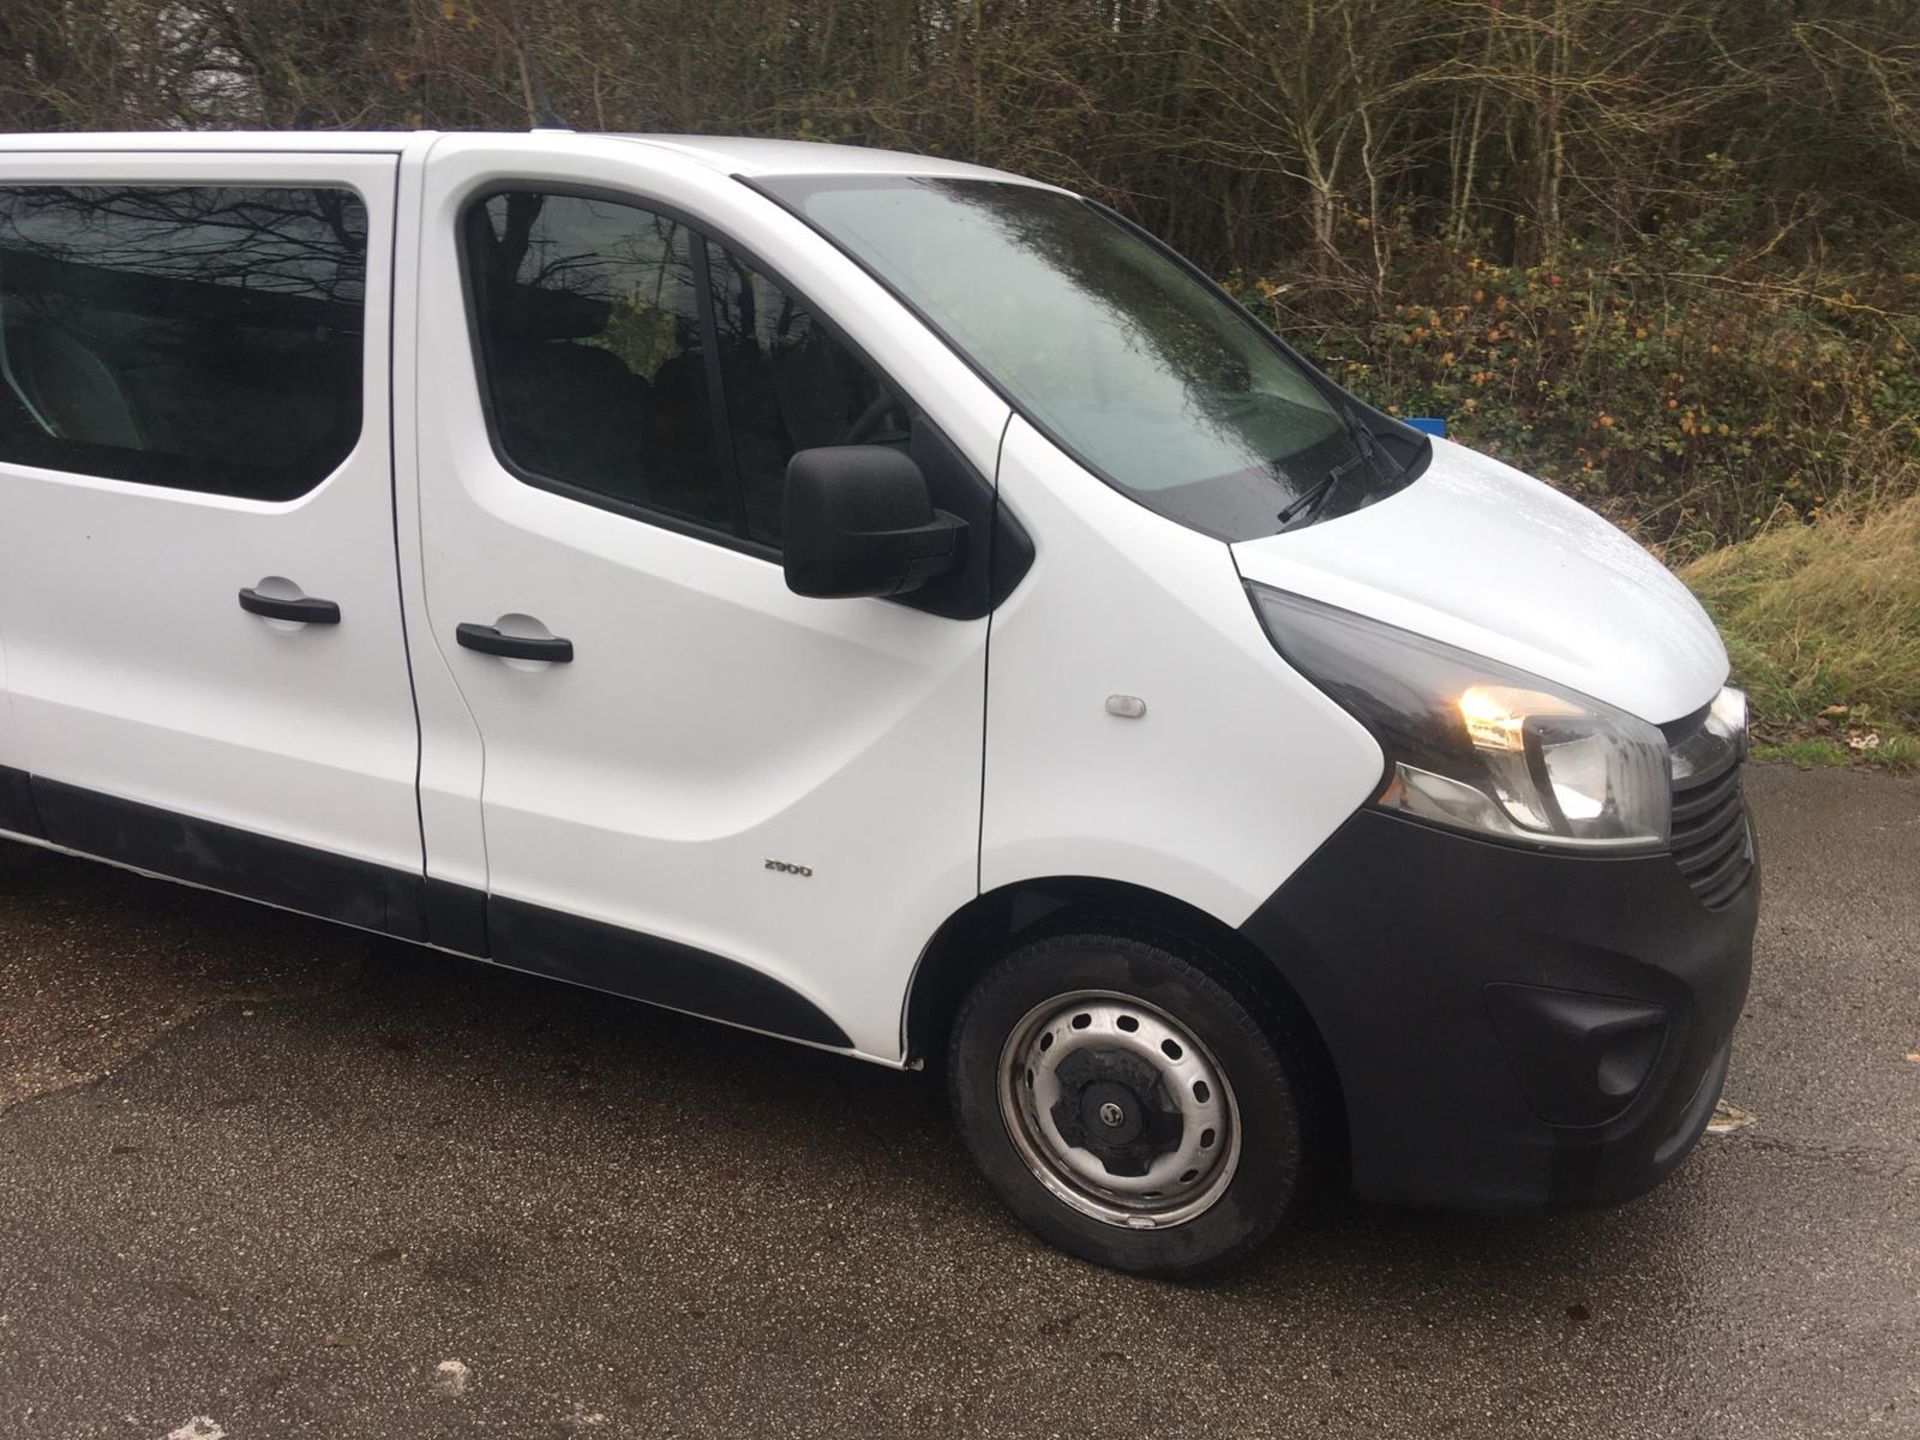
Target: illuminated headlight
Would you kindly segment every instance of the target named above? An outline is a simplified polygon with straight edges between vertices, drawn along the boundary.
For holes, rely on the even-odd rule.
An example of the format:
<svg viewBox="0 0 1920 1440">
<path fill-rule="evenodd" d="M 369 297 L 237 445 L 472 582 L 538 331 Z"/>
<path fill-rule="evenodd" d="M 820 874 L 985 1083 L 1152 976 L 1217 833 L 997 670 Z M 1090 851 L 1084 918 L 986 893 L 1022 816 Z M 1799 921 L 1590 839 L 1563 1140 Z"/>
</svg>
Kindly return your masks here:
<svg viewBox="0 0 1920 1440">
<path fill-rule="evenodd" d="M 1270 637 L 1287 660 L 1370 729 L 1388 754 L 1390 775 L 1375 803 L 1415 818 L 1502 839 L 1579 849 L 1657 849 L 1667 845 L 1672 821 L 1668 742 L 1659 728 L 1624 712 L 1517 670 L 1365 617 L 1258 585 L 1248 589 Z M 1736 717 L 1729 707 L 1713 724 L 1731 724 Z M 1737 718 L 1744 734 L 1744 699 Z"/>
</svg>

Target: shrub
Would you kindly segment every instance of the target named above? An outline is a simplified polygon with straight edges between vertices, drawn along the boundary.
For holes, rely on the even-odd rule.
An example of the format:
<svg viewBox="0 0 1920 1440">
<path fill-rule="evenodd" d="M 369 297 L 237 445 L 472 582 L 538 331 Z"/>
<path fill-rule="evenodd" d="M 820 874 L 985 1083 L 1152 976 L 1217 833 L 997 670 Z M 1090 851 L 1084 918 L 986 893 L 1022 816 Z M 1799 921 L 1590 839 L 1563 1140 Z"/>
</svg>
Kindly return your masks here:
<svg viewBox="0 0 1920 1440">
<path fill-rule="evenodd" d="M 1883 267 L 1846 277 L 1770 270 L 1758 264 L 1726 263 L 1677 243 L 1642 244 L 1620 252 L 1573 244 L 1549 267 L 1505 267 L 1449 245 L 1406 243 L 1380 304 L 1271 277 L 1237 285 L 1244 299 L 1339 379 L 1396 414 L 1445 416 L 1454 435 L 1566 489 L 1683 558 L 1800 517 L 1897 498 L 1920 487 L 1920 275 Z"/>
</svg>

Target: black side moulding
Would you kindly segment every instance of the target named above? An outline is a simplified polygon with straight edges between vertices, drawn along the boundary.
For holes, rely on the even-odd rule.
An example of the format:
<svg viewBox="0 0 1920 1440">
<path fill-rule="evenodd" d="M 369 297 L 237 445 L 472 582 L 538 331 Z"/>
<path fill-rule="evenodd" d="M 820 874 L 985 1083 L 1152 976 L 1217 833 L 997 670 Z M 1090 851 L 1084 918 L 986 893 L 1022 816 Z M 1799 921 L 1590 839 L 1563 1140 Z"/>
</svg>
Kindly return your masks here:
<svg viewBox="0 0 1920 1440">
<path fill-rule="evenodd" d="M 31 777 L 26 771 L 0 765 L 0 830 L 37 838 L 46 839 L 33 798 Z"/>
<path fill-rule="evenodd" d="M 325 851 L 0 767 L 0 828 L 144 871 L 413 942 L 423 943 L 628 998 L 832 1048 L 853 1049 L 851 1038 L 816 1004 L 763 972 L 696 948 L 518 901 L 489 896 L 481 890 Z"/>
<path fill-rule="evenodd" d="M 562 912 L 496 896 L 488 900 L 488 936 L 495 963 L 701 1016 L 835 1048 L 852 1049 L 854 1043 L 834 1021 L 808 999 L 759 971 L 699 949 Z"/>
<path fill-rule="evenodd" d="M 45 826 L 45 838 L 58 845 L 239 896 L 411 940 L 426 939 L 416 875 L 35 776 L 32 794 Z"/>
</svg>

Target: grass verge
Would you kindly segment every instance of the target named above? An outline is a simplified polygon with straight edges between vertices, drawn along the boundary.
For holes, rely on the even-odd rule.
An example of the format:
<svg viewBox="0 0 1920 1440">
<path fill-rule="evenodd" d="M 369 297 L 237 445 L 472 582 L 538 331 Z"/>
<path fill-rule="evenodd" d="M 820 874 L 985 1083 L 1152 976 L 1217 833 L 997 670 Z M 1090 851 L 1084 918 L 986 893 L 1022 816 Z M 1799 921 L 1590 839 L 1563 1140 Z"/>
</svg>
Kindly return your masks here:
<svg viewBox="0 0 1920 1440">
<path fill-rule="evenodd" d="M 1830 514 L 1811 524 L 1793 520 L 1695 560 L 1679 572 L 1721 626 L 1737 682 L 1748 688 L 1754 708 L 1756 752 L 1798 764 L 1865 764 L 1898 769 L 1920 769 L 1920 495 L 1859 512 Z"/>
</svg>

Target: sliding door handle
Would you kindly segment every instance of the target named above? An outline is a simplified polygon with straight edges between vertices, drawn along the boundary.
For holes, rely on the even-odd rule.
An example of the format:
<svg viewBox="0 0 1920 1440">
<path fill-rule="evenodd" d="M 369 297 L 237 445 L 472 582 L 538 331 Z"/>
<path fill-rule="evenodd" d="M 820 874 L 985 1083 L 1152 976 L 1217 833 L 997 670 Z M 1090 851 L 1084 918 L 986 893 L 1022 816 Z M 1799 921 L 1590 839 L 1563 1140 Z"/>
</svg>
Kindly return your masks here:
<svg viewBox="0 0 1920 1440">
<path fill-rule="evenodd" d="M 567 663 L 574 658 L 572 641 L 562 637 L 531 637 L 506 634 L 494 626 L 462 621 L 456 628 L 456 640 L 461 647 L 502 658 Z"/>
<path fill-rule="evenodd" d="M 265 595 L 250 586 L 238 591 L 239 606 L 246 612 L 267 618 L 311 624 L 336 625 L 341 621 L 340 607 L 333 601 L 312 597 L 289 599 Z"/>
</svg>

